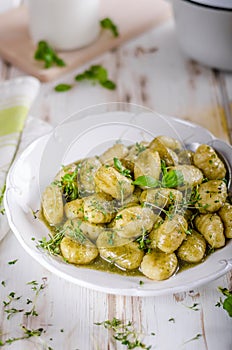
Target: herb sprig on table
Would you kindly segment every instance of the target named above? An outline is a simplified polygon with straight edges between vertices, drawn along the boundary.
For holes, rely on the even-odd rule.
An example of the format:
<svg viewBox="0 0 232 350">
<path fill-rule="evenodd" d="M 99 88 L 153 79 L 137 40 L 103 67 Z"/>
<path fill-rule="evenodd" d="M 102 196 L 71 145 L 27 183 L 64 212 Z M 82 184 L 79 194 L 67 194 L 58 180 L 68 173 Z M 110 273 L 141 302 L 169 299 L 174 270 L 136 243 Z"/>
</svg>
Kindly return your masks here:
<svg viewBox="0 0 232 350">
<path fill-rule="evenodd" d="M 44 63 L 44 68 L 48 69 L 49 68 L 55 65 L 55 66 L 64 67 L 66 64 L 57 54 L 53 48 L 45 41 L 39 41 L 37 48 L 34 55 L 35 60 L 43 61 Z"/>
<path fill-rule="evenodd" d="M 108 73 L 106 69 L 103 66 L 99 65 L 93 65 L 88 69 L 83 72 L 84 73 L 78 74 L 75 78 L 75 80 L 79 82 L 81 81 L 88 80 L 95 84 L 99 84 L 103 87 L 110 90 L 114 90 L 116 88 L 116 84 L 111 80 L 108 79 Z"/>
<path fill-rule="evenodd" d="M 114 339 L 122 344 L 127 346 L 127 349 L 133 349 L 138 348 L 142 349 L 149 350 L 151 349 L 151 345 L 148 346 L 140 340 L 138 331 L 135 328 L 132 322 L 130 321 L 129 321 L 125 323 L 121 320 L 115 317 L 111 320 L 107 320 L 102 322 L 95 323 L 95 325 L 102 326 L 107 329 L 111 331 L 112 331 Z"/>
<path fill-rule="evenodd" d="M 112 80 L 108 79 L 108 71 L 101 65 L 92 65 L 92 66 L 83 72 L 75 76 L 75 80 L 78 82 L 87 81 L 91 82 L 91 83 L 100 85 L 104 88 L 108 89 L 109 90 L 114 90 L 116 89 L 116 85 Z M 58 92 L 64 92 L 70 90 L 75 85 L 65 84 L 67 83 L 62 83 L 57 85 L 56 85 L 54 89 Z"/>
</svg>

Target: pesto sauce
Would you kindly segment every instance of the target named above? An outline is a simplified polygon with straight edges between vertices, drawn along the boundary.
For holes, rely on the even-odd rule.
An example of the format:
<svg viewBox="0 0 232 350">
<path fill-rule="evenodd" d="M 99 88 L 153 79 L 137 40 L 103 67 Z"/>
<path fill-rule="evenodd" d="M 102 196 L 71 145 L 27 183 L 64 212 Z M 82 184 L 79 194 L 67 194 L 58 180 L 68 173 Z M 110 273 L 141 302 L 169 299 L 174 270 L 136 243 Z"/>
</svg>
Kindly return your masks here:
<svg viewBox="0 0 232 350">
<path fill-rule="evenodd" d="M 145 277 L 142 273 L 139 269 L 139 268 L 131 270 L 124 270 L 109 262 L 103 259 L 102 259 L 99 254 L 98 256 L 91 264 L 81 265 L 74 265 L 78 268 L 83 268 L 100 271 L 105 272 L 122 275 L 122 276 L 141 277 Z M 179 259 L 179 265 L 178 263 L 177 273 L 198 265 L 200 263 L 190 263 L 183 261 Z M 56 233 L 55 227 L 54 226 L 50 226 L 43 214 L 42 208 L 38 214 L 38 218 L 45 224 L 48 229 L 50 234 L 53 235 Z M 61 227 L 63 223 L 62 222 Z"/>
</svg>

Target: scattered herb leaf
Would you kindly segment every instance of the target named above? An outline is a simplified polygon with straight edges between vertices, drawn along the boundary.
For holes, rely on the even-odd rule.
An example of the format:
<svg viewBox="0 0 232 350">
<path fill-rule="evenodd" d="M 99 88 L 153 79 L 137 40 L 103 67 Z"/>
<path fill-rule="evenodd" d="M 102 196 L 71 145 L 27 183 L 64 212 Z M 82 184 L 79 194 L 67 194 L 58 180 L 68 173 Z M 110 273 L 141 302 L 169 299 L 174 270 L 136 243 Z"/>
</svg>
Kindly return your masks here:
<svg viewBox="0 0 232 350">
<path fill-rule="evenodd" d="M 79 82 L 81 81 L 88 80 L 94 82 L 92 83 L 97 83 L 104 87 L 105 88 L 112 90 L 113 90 L 116 88 L 116 84 L 112 81 L 108 79 L 108 73 L 106 69 L 103 66 L 99 65 L 93 65 L 88 69 L 83 72 L 84 73 L 78 74 L 75 78 L 75 80 Z"/>
<path fill-rule="evenodd" d="M 168 320 L 170 322 L 171 322 L 175 323 L 175 319 L 173 317 Z"/>
<path fill-rule="evenodd" d="M 17 259 L 14 260 L 10 261 L 9 260 L 8 265 L 13 265 L 19 260 Z"/>
<path fill-rule="evenodd" d="M 199 311 L 199 307 L 198 306 L 199 304 L 198 303 L 194 303 L 192 306 L 188 306 L 186 305 L 184 306 L 194 311 Z"/>
<path fill-rule="evenodd" d="M 56 65 L 62 67 L 66 65 L 64 61 L 60 58 L 51 46 L 45 41 L 39 41 L 37 48 L 34 55 L 34 59 L 37 60 L 44 61 L 44 68 L 49 68 L 54 65 Z"/>
<path fill-rule="evenodd" d="M 4 341 L 0 340 L 0 346 L 10 345 L 11 344 L 17 341 L 22 340 L 28 339 L 28 338 L 40 336 L 45 332 L 43 328 L 33 329 L 29 329 L 27 328 L 23 325 L 21 325 L 21 328 L 23 332 L 23 334 L 21 337 L 17 337 L 9 338 Z"/>
<path fill-rule="evenodd" d="M 226 297 L 222 303 L 222 301 L 220 298 L 220 303 L 223 307 L 224 310 L 226 310 L 229 316 L 232 317 L 232 291 L 230 291 L 226 288 L 218 287 L 219 291 Z M 220 306 L 218 305 L 216 304 L 216 306 Z"/>
<path fill-rule="evenodd" d="M 201 337 L 202 337 L 202 334 L 197 334 L 196 336 L 184 342 L 184 344 L 189 343 L 189 342 L 197 340 Z"/>
<path fill-rule="evenodd" d="M 110 30 L 112 33 L 114 37 L 118 37 L 119 36 L 119 32 L 117 26 L 115 24 L 110 18 L 106 17 L 107 18 L 102 19 L 100 22 L 101 27 L 104 29 Z"/>
<path fill-rule="evenodd" d="M 4 195 L 6 188 L 6 182 L 1 189 L 0 192 L 0 214 L 4 215 L 5 213 L 5 208 L 3 206 L 3 201 Z"/>
<path fill-rule="evenodd" d="M 57 85 L 56 85 L 54 89 L 55 91 L 60 92 L 64 92 L 70 90 L 73 86 L 73 85 L 62 83 Z"/>
<path fill-rule="evenodd" d="M 129 321 L 125 323 L 117 318 L 114 317 L 112 320 L 107 320 L 102 322 L 96 323 L 94 324 L 99 326 L 102 325 L 107 329 L 112 331 L 113 333 L 113 338 L 118 341 L 123 345 L 127 345 L 127 349 L 132 349 L 139 348 L 147 350 L 151 350 L 151 346 L 152 345 L 148 346 L 145 344 L 139 339 L 139 335 L 131 321 Z"/>
</svg>

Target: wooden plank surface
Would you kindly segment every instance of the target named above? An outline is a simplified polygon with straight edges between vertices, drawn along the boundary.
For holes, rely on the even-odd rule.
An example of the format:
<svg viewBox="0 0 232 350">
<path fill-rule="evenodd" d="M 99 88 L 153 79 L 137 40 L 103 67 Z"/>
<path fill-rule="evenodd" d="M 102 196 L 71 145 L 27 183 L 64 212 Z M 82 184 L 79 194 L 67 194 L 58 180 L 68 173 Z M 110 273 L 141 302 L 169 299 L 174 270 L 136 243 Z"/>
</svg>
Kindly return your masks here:
<svg viewBox="0 0 232 350">
<path fill-rule="evenodd" d="M 232 274 L 230 273 L 206 286 L 182 293 L 157 297 L 131 297 L 115 296 L 89 290 L 73 285 L 53 275 L 38 264 L 22 249 L 11 232 L 0 244 L 0 281 L 6 281 L 6 287 L 0 286 L 0 305 L 10 292 L 14 291 L 21 296 L 18 306 L 27 308 L 26 299 L 34 296 L 27 282 L 34 280 L 41 281 L 45 276 L 47 285 L 38 298 L 37 305 L 39 316 L 27 319 L 20 314 L 14 315 L 10 321 L 6 318 L 3 308 L 0 308 L 0 332 L 10 337 L 20 336 L 19 325 L 24 321 L 28 327 L 42 327 L 47 331 L 41 337 L 14 343 L 8 349 L 17 350 L 51 349 L 58 350 L 125 350 L 126 347 L 113 340 L 111 334 L 93 323 L 117 317 L 123 320 L 132 320 L 144 336 L 144 341 L 148 345 L 152 344 L 152 349 L 169 350 L 232 350 L 232 320 L 223 309 L 215 306 L 221 296 L 218 290 L 218 285 L 232 289 Z M 90 105 L 113 101 L 124 101 L 146 106 L 165 114 L 172 115 L 195 122 L 207 127 L 217 136 L 229 140 L 228 116 L 231 112 L 232 92 L 232 77 L 230 73 L 216 72 L 191 61 L 181 54 L 178 46 L 173 21 L 169 22 L 123 45 L 113 52 L 108 52 L 91 62 L 67 74 L 57 81 L 43 84 L 38 98 L 32 108 L 31 113 L 36 117 L 47 121 L 54 126 L 72 113 Z M 59 82 L 73 82 L 73 76 L 93 62 L 105 64 L 110 76 L 117 84 L 116 91 L 108 91 L 88 83 L 77 85 L 70 91 L 62 94 L 56 93 L 53 88 Z M 0 61 L 0 79 L 2 80 L 25 74 L 23 72 Z M 8 261 L 19 259 L 15 265 L 9 265 Z M 195 311 L 190 308 L 196 303 Z"/>
<path fill-rule="evenodd" d="M 84 48 L 77 50 L 61 52 L 59 54 L 62 59 L 66 62 L 66 66 L 61 69 L 57 66 L 50 69 L 43 69 L 43 63 L 34 60 L 33 56 L 36 48 L 29 35 L 28 26 L 28 12 L 26 7 L 22 6 L 4 14 L 0 15 L 0 55 L 6 60 L 28 73 L 37 77 L 42 81 L 47 81 L 52 80 L 83 64 L 93 58 L 110 49 L 119 45 L 158 24 L 170 16 L 170 10 L 169 6 L 166 2 L 159 0 L 139 0 L 135 2 L 132 0 L 102 0 L 101 5 L 100 18 L 111 17 L 120 29 L 120 34 L 118 38 L 114 38 L 112 34 L 107 31 L 102 31 L 96 41 L 92 44 Z"/>
</svg>

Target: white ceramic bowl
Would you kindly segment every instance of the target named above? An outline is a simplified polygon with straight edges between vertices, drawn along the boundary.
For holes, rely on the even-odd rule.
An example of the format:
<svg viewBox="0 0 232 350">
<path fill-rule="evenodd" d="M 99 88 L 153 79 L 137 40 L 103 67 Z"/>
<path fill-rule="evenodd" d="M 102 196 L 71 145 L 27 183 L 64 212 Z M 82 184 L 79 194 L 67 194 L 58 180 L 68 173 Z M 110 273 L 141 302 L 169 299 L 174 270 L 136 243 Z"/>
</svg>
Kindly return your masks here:
<svg viewBox="0 0 232 350">
<path fill-rule="evenodd" d="M 212 143 L 216 140 L 210 132 L 203 128 L 174 118 L 161 116 L 149 111 L 137 109 L 133 112 L 119 111 L 106 111 L 93 114 L 89 111 L 75 115 L 59 126 L 51 133 L 40 138 L 27 148 L 11 169 L 8 176 L 5 200 L 5 207 L 10 226 L 21 244 L 30 255 L 46 268 L 61 277 L 82 286 L 113 294 L 145 296 L 158 295 L 188 290 L 217 278 L 224 274 L 232 268 L 232 240 L 223 248 L 208 256 L 204 262 L 190 269 L 181 271 L 167 280 L 158 282 L 149 280 L 145 277 L 131 277 L 79 267 L 65 263 L 62 259 L 53 257 L 37 247 L 36 243 L 43 237 L 48 235 L 48 228 L 40 221 L 33 216 L 33 211 L 40 208 L 41 193 L 46 185 L 50 183 L 62 164 L 66 164 L 87 156 L 99 154 L 120 139 L 125 144 L 133 143 L 144 140 L 150 141 L 154 136 L 164 134 L 175 137 L 184 143 L 199 142 L 204 142 Z M 145 284 L 140 284 L 141 279 Z M 35 241 L 30 239 L 34 237 Z"/>
<path fill-rule="evenodd" d="M 173 7 L 179 43 L 183 51 L 191 58 L 211 67 L 226 70 L 232 70 L 232 0 L 171 0 Z"/>
</svg>

